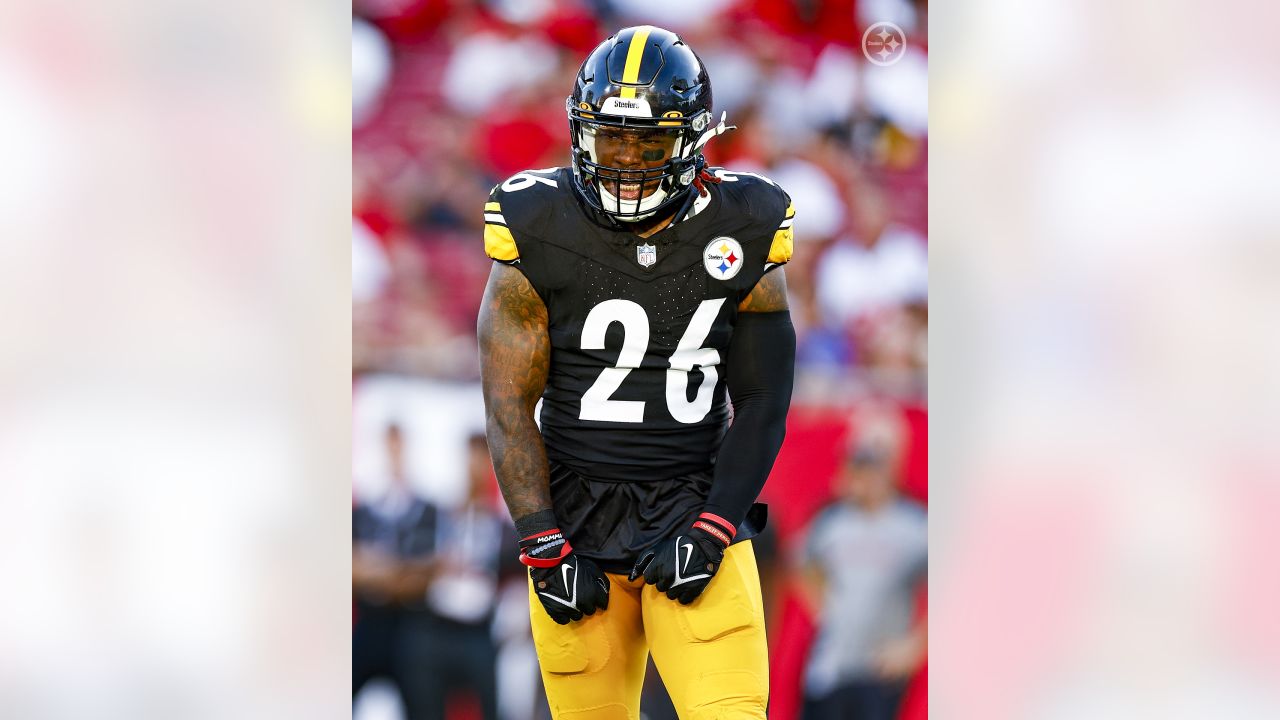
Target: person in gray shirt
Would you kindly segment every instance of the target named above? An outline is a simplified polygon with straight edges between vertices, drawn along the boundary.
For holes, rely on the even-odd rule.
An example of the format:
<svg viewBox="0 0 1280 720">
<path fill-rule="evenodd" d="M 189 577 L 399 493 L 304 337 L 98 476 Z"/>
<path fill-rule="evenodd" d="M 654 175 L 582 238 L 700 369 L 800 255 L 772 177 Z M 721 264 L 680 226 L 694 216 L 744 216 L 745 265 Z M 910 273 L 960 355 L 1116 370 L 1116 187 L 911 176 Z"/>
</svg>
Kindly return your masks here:
<svg viewBox="0 0 1280 720">
<path fill-rule="evenodd" d="M 818 630 L 806 664 L 804 720 L 893 720 L 907 681 L 924 661 L 927 644 L 926 622 L 914 620 L 915 597 L 927 579 L 927 514 L 921 505 L 898 495 L 898 484 L 904 426 L 893 410 L 861 414 L 857 436 L 835 481 L 836 499 L 814 517 L 800 552 L 802 594 L 817 620 Z"/>
</svg>

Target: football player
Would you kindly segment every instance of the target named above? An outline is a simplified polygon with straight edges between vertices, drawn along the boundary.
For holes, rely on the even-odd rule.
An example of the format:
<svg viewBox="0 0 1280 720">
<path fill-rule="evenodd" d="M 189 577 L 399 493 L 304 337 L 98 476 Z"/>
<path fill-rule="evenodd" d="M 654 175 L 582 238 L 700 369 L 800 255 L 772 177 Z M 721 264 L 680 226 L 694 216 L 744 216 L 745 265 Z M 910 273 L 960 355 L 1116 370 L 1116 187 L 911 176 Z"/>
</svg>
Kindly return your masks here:
<svg viewBox="0 0 1280 720">
<path fill-rule="evenodd" d="M 764 718 L 768 699 L 768 664 L 760 585 L 750 539 L 764 527 L 764 506 L 755 503 L 782 443 L 792 387 L 795 345 L 782 266 L 791 257 L 793 210 L 788 194 L 765 177 L 706 167 L 704 144 L 729 128 L 713 115 L 711 82 L 699 57 L 674 33 L 648 25 L 623 29 L 599 45 L 581 66 L 567 108 L 572 154 L 571 167 L 520 172 L 494 188 L 484 209 L 486 253 L 494 260 L 478 321 L 488 438 L 497 476 L 520 537 L 520 560 L 529 567 L 533 633 L 551 711 L 556 718 L 636 718 L 649 651 L 681 718 Z"/>
</svg>

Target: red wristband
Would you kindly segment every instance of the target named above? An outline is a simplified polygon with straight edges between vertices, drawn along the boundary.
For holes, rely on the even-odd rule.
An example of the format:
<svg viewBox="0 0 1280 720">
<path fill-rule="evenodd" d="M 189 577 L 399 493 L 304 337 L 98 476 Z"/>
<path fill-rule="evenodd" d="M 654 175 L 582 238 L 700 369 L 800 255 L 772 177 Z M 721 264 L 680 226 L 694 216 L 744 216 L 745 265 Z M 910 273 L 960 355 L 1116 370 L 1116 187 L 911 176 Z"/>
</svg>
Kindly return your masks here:
<svg viewBox="0 0 1280 720">
<path fill-rule="evenodd" d="M 736 533 L 736 528 L 724 518 L 711 513 L 703 512 L 694 523 L 693 527 L 700 529 L 717 538 L 726 546 L 730 545 Z"/>
<path fill-rule="evenodd" d="M 520 563 L 530 567 L 548 568 L 557 566 L 572 550 L 567 538 L 563 537 L 562 533 L 557 527 L 550 530 L 535 534 L 523 539 L 521 543 L 522 547 L 519 556 Z M 539 540 L 545 541 L 554 539 L 560 541 L 560 551 L 555 557 L 534 557 L 529 554 L 530 549 L 536 549 Z"/>
</svg>

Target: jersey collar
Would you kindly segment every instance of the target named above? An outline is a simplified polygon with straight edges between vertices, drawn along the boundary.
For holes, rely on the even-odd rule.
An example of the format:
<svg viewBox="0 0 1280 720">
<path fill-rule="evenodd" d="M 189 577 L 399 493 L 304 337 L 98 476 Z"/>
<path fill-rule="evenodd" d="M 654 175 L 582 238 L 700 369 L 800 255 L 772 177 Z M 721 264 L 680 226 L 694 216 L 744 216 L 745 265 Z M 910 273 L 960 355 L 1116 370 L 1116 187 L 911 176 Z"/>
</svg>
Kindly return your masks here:
<svg viewBox="0 0 1280 720">
<path fill-rule="evenodd" d="M 705 195 L 697 192 L 696 187 L 694 191 L 696 197 L 689 210 L 680 220 L 681 222 L 690 220 L 701 212 L 710 204 L 712 195 L 709 189 Z"/>
</svg>

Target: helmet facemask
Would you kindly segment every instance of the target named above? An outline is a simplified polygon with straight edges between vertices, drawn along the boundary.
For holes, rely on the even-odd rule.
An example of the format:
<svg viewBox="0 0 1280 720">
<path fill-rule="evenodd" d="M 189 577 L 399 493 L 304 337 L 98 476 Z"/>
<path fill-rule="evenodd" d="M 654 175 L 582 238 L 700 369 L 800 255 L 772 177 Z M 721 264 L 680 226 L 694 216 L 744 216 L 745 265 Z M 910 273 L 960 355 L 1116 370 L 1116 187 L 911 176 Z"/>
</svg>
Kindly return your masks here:
<svg viewBox="0 0 1280 720">
<path fill-rule="evenodd" d="M 708 112 L 703 111 L 691 118 L 675 117 L 658 118 L 606 115 L 576 107 L 570 97 L 568 110 L 571 129 L 575 178 L 589 204 L 620 222 L 634 222 L 653 217 L 659 211 L 684 200 L 691 188 L 701 157 L 701 145 L 697 142 L 699 133 L 709 122 Z"/>
</svg>

